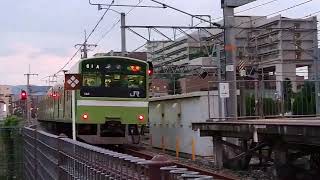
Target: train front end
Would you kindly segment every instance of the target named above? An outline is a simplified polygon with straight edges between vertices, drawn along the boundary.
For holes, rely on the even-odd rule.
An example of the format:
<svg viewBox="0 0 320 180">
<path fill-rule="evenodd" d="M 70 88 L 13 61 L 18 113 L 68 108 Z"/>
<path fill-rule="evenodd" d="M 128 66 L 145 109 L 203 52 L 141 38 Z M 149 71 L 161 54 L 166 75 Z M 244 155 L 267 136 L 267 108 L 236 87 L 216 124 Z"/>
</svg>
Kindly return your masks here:
<svg viewBox="0 0 320 180">
<path fill-rule="evenodd" d="M 82 75 L 82 86 L 80 90 L 77 94 L 76 102 L 77 136 L 88 143 L 95 144 L 138 144 L 144 128 L 148 120 L 148 64 L 143 61 L 129 58 L 117 57 L 100 57 L 102 58 L 85 59 L 80 64 L 80 71 Z"/>
</svg>

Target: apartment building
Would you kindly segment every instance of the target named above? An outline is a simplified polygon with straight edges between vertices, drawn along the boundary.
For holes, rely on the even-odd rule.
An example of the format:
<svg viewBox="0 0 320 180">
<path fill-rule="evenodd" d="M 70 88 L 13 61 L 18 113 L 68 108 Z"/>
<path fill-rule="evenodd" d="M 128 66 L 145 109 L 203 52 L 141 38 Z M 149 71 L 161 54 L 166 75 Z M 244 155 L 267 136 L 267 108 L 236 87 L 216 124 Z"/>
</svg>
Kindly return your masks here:
<svg viewBox="0 0 320 180">
<path fill-rule="evenodd" d="M 275 76 L 268 76 L 268 78 L 278 81 L 276 90 L 281 93 L 281 82 L 287 78 L 291 79 L 294 91 L 297 87 L 296 80 L 297 74 L 296 69 L 300 67 L 308 67 L 309 78 L 313 77 L 315 66 L 318 54 L 317 18 L 313 17 L 301 19 L 296 19 L 279 16 L 271 17 L 271 18 L 260 16 L 240 16 L 235 18 L 237 59 L 238 67 L 238 71 L 252 68 L 253 67 L 257 68 L 268 74 L 272 73 Z M 148 58 L 158 66 L 171 64 L 176 65 L 187 64 L 191 64 L 195 61 L 200 62 L 209 63 L 205 61 L 201 61 L 201 58 L 208 57 L 212 52 L 212 45 L 218 45 L 224 48 L 224 35 L 221 29 L 208 30 L 211 34 L 204 32 L 193 32 L 188 36 L 180 37 L 177 41 L 164 43 L 152 44 L 152 52 L 149 47 Z M 220 55 L 222 63 L 225 58 L 223 48 L 221 48 Z M 206 43 L 201 41 L 208 38 L 210 37 L 210 41 Z"/>
</svg>

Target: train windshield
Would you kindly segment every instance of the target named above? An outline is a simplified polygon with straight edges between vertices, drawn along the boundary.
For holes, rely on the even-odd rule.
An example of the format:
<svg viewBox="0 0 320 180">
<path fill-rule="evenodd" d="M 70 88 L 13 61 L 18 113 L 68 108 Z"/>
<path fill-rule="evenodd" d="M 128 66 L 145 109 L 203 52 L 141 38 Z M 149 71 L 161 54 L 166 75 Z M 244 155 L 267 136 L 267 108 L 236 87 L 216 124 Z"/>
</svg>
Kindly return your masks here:
<svg viewBox="0 0 320 180">
<path fill-rule="evenodd" d="M 106 97 L 129 98 L 146 98 L 146 64 L 140 62 L 132 61 L 126 61 L 122 59 L 117 61 L 88 61 L 84 61 L 82 65 L 82 69 L 83 83 L 81 88 L 80 93 L 82 97 Z"/>
</svg>

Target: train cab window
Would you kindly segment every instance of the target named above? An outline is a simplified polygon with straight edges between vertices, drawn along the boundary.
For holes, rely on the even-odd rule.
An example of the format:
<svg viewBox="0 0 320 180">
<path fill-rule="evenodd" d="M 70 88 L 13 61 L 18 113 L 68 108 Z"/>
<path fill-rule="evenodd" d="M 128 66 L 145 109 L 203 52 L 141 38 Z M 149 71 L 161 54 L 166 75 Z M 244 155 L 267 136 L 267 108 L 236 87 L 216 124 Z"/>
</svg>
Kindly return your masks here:
<svg viewBox="0 0 320 180">
<path fill-rule="evenodd" d="M 105 81 L 104 79 L 105 84 L 105 87 L 113 87 L 130 88 L 144 88 L 145 86 L 145 76 L 141 75 L 124 75 L 114 74 L 112 75 L 105 75 Z"/>
<path fill-rule="evenodd" d="M 141 75 L 128 75 L 128 87 L 131 88 L 144 88 L 145 86 L 145 76 Z"/>
<path fill-rule="evenodd" d="M 83 86 L 92 87 L 97 87 L 101 86 L 101 79 L 100 75 L 94 74 L 84 74 L 83 77 Z"/>
<path fill-rule="evenodd" d="M 81 71 L 83 78 L 83 84 L 80 90 L 80 96 L 85 97 L 104 97 L 127 98 L 146 98 L 147 94 L 146 86 L 147 80 L 147 71 L 146 73 L 147 64 L 139 62 L 128 60 L 110 59 L 106 60 L 100 59 L 95 60 L 84 60 L 82 66 Z"/>
<path fill-rule="evenodd" d="M 111 87 L 112 79 L 111 75 L 105 75 L 105 87 Z"/>
</svg>

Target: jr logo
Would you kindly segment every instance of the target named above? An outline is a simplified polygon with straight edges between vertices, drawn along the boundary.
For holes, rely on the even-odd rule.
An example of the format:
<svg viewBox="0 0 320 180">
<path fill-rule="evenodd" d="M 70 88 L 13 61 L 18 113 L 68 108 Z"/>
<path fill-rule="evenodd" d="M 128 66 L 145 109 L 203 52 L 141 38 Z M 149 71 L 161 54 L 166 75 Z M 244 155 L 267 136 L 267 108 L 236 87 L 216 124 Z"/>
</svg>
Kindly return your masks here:
<svg viewBox="0 0 320 180">
<path fill-rule="evenodd" d="M 140 97 L 140 92 L 138 91 L 134 91 L 130 93 L 130 97 Z"/>
</svg>

